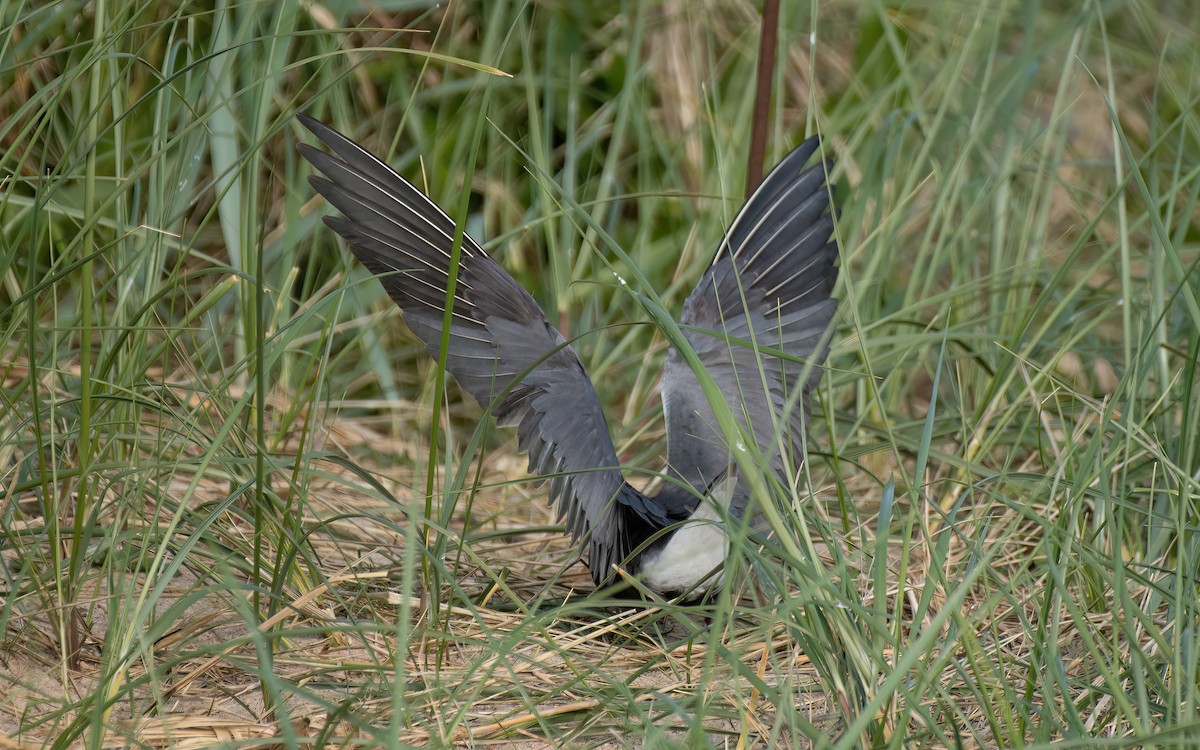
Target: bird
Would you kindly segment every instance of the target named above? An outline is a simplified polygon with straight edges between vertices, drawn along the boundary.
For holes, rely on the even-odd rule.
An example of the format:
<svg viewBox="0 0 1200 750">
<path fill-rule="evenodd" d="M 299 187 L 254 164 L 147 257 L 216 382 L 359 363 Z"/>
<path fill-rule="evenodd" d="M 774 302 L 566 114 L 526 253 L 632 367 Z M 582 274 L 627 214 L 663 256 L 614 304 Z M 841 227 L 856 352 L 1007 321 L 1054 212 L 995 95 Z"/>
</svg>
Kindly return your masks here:
<svg viewBox="0 0 1200 750">
<path fill-rule="evenodd" d="M 445 353 L 446 370 L 504 427 L 516 427 L 519 451 L 528 454 L 530 471 L 548 479 L 549 501 L 575 543 L 585 547 L 592 580 L 599 589 L 621 570 L 661 597 L 696 599 L 721 585 L 730 545 L 726 520 L 749 521 L 749 482 L 740 475 L 714 411 L 691 365 L 674 345 L 666 356 L 661 384 L 666 433 L 666 476 L 656 494 L 645 494 L 625 480 L 596 390 L 576 353 L 531 295 L 469 236 L 463 234 Z M 833 297 L 838 253 L 829 158 L 807 165 L 820 148 L 819 136 L 812 136 L 786 155 L 748 198 L 728 228 L 709 265 L 682 306 L 679 328 L 740 425 L 738 433 L 755 442 L 767 468 L 781 481 L 803 461 L 810 392 L 820 380 L 838 303 Z M 324 216 L 324 222 L 381 282 L 409 328 L 435 359 L 441 352 L 456 223 L 444 210 L 380 159 L 337 130 L 300 113 L 298 119 L 328 150 L 301 141 L 297 149 L 315 170 L 308 183 L 341 214 Z"/>
</svg>

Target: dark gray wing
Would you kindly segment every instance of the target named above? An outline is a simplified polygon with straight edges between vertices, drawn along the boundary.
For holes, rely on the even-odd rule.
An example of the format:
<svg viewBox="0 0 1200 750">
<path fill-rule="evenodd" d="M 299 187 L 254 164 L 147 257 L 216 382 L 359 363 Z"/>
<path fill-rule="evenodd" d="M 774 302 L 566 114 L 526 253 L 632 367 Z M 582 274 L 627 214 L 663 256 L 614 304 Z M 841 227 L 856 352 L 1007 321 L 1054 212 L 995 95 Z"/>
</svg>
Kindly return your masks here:
<svg viewBox="0 0 1200 750">
<path fill-rule="evenodd" d="M 817 382 L 829 347 L 820 343 L 838 304 L 830 296 L 836 277 L 837 242 L 831 239 L 833 223 L 826 178 L 829 163 L 803 168 L 819 147 L 815 136 L 790 153 L 768 176 L 736 216 L 711 265 L 684 304 L 681 320 L 685 335 L 743 427 L 749 426 L 762 452 L 778 473 L 783 469 L 782 451 L 791 452 L 794 467 L 802 460 L 801 442 L 808 409 L 808 392 Z M 730 466 L 730 455 L 712 410 L 693 372 L 674 348 L 668 354 L 662 388 L 667 431 L 669 471 L 702 490 Z M 799 382 L 805 364 L 771 356 L 732 342 L 730 338 L 746 341 L 813 363 L 807 381 Z M 805 389 L 797 402 L 794 389 Z M 786 410 L 790 400 L 796 408 Z"/>
<path fill-rule="evenodd" d="M 505 426 L 517 425 L 520 450 L 529 454 L 530 470 L 550 477 L 550 499 L 574 538 L 588 540 L 592 575 L 598 584 L 654 530 L 669 523 L 661 508 L 624 482 L 596 392 L 577 355 L 549 322 L 533 298 L 468 236 L 463 238 L 446 358 L 447 371 Z M 301 114 L 300 121 L 333 151 L 332 155 L 300 143 L 300 154 L 325 176 L 310 176 L 310 184 L 346 217 L 325 217 L 325 223 L 344 239 L 365 267 L 380 275 L 383 286 L 401 310 L 407 325 L 435 358 L 440 349 L 455 224 L 436 204 L 378 159 L 336 131 Z"/>
</svg>

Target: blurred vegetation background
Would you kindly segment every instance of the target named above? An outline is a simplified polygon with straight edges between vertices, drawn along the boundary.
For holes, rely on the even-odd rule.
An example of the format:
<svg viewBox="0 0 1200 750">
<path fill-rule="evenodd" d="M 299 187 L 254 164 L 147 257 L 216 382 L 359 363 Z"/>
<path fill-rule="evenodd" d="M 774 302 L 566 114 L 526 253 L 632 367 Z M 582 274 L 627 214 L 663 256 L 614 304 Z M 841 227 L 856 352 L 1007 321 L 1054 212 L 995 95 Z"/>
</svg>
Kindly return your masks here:
<svg viewBox="0 0 1200 750">
<path fill-rule="evenodd" d="M 744 0 L 572 2 L 157 2 L 0 3 L 0 744 L 198 746 L 270 738 L 281 745 L 469 745 L 500 738 L 537 745 L 982 747 L 1021 746 L 1195 747 L 1200 740 L 1200 313 L 1196 267 L 1200 259 L 1200 5 L 1184 1 L 844 0 L 782 3 L 768 162 L 815 132 L 838 165 L 841 312 L 828 371 L 816 398 L 809 469 L 778 498 L 794 543 L 742 551 L 739 577 L 714 601 L 685 606 L 594 597 L 507 431 L 495 433 L 453 384 L 442 384 L 379 288 L 326 231 L 294 144 L 308 137 L 292 116 L 300 110 L 347 132 L 430 193 L 528 289 L 569 337 L 595 381 L 622 460 L 638 482 L 663 468 L 657 382 L 667 342 L 633 292 L 654 288 L 675 315 L 739 207 L 745 179 L 761 6 Z"/>
</svg>

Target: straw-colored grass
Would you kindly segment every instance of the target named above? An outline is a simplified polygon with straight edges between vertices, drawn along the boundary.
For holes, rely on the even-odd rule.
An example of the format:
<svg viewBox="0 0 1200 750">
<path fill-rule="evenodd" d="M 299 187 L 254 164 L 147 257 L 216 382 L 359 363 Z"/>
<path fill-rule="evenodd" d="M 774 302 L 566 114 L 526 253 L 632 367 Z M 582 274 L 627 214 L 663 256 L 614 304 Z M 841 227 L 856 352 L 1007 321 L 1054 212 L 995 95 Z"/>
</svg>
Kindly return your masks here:
<svg viewBox="0 0 1200 750">
<path fill-rule="evenodd" d="M 0 747 L 318 746 L 1127 747 L 1200 747 L 1200 284 L 1200 6 L 1142 1 L 1073 3 L 784 3 L 769 153 L 777 158 L 807 133 L 821 132 L 838 165 L 841 313 L 814 412 L 808 464 L 793 486 L 772 485 L 774 537 L 761 549 L 737 537 L 727 585 L 713 600 L 689 605 L 596 592 L 508 431 L 497 430 L 410 338 L 382 291 L 325 229 L 294 143 L 308 138 L 291 115 L 302 110 L 349 133 L 425 186 L 530 290 L 574 344 L 594 379 L 630 481 L 650 483 L 663 466 L 658 377 L 672 331 L 654 314 L 677 313 L 740 202 L 749 130 L 759 11 L 753 2 L 381 3 L 373 10 L 318 3 L 169 4 L 101 0 L 0 6 Z"/>
</svg>

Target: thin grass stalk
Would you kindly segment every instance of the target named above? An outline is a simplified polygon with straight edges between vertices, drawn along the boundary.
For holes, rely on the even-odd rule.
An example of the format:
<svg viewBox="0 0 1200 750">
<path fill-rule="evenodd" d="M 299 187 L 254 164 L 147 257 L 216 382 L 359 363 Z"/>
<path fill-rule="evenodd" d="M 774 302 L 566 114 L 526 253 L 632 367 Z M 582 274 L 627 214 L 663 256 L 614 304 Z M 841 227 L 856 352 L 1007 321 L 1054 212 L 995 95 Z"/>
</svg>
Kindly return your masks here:
<svg viewBox="0 0 1200 750">
<path fill-rule="evenodd" d="M 768 127 L 770 120 L 770 102 L 774 78 L 779 22 L 779 0 L 764 0 L 762 13 L 754 108 L 744 197 L 748 200 L 762 180 Z"/>
<path fill-rule="evenodd" d="M 73 537 L 65 558 L 68 566 L 65 597 L 59 628 L 66 668 L 72 670 L 78 669 L 82 637 L 80 617 L 76 602 L 83 573 L 85 550 L 82 546 L 85 523 L 91 514 L 91 465 L 94 455 L 92 428 L 93 409 L 92 355 L 94 275 L 91 258 L 96 247 L 95 222 L 87 221 L 81 243 L 81 251 L 86 260 L 80 270 L 80 414 L 77 459 L 79 475 L 76 484 Z M 84 146 L 88 149 L 85 159 L 84 198 L 83 203 L 85 216 L 92 216 L 96 206 L 97 154 L 103 98 L 103 66 L 98 58 L 92 61 L 88 76 L 88 104 L 89 116 L 84 132 Z M 105 0 L 98 0 L 94 13 L 93 40 L 97 50 L 107 47 L 106 26 L 108 9 Z"/>
<path fill-rule="evenodd" d="M 462 246 L 465 236 L 464 217 L 468 214 L 475 164 L 478 156 L 492 90 L 493 76 L 486 76 L 482 84 L 480 114 L 476 119 L 466 162 L 467 166 L 460 195 L 454 234 L 450 255 L 445 306 L 442 324 L 442 334 L 433 383 L 440 387 L 432 405 L 431 431 L 425 488 L 425 518 L 435 518 L 433 501 L 436 491 L 436 469 L 439 464 L 438 456 L 443 394 L 440 384 L 444 383 L 446 375 L 446 358 L 449 344 L 450 326 L 456 293 Z M 438 576 L 429 574 L 433 571 L 427 566 L 424 571 L 427 592 L 434 612 L 440 611 L 440 581 Z M 426 525 L 422 534 L 423 545 L 429 548 L 432 538 L 432 527 Z M 448 433 L 445 460 L 448 467 L 451 457 Z M 438 542 L 439 549 L 444 545 L 444 539 Z M 453 507 L 455 500 L 450 500 L 449 505 Z"/>
</svg>

